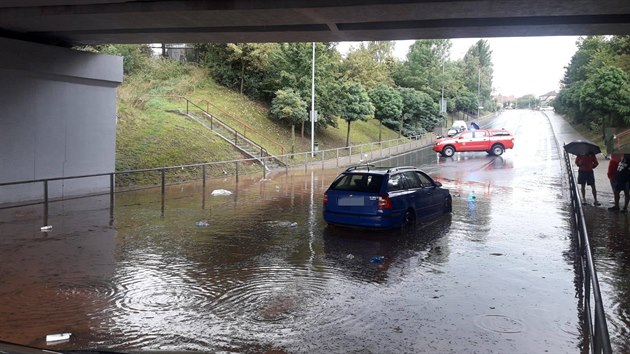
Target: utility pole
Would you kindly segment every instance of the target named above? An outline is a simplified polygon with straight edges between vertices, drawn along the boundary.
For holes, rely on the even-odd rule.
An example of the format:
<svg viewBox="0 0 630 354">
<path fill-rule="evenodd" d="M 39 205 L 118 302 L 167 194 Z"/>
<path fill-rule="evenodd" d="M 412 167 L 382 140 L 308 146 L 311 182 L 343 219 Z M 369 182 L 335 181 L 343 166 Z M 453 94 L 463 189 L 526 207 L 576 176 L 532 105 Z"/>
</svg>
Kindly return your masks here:
<svg viewBox="0 0 630 354">
<path fill-rule="evenodd" d="M 445 75 L 444 66 L 444 58 L 442 58 L 442 88 L 441 93 L 440 110 L 441 112 L 444 116 L 444 126 L 446 129 L 447 125 L 447 119 L 446 108 L 444 102 L 444 92 L 445 78 L 444 73 Z"/>
<path fill-rule="evenodd" d="M 478 105 L 477 112 L 477 120 L 479 120 L 480 110 L 480 77 L 481 65 L 479 65 L 478 70 L 478 90 L 477 101 Z"/>
<path fill-rule="evenodd" d="M 315 61 L 315 41 L 312 44 L 312 82 L 311 117 L 311 157 L 314 157 L 314 138 L 315 116 Z"/>
</svg>

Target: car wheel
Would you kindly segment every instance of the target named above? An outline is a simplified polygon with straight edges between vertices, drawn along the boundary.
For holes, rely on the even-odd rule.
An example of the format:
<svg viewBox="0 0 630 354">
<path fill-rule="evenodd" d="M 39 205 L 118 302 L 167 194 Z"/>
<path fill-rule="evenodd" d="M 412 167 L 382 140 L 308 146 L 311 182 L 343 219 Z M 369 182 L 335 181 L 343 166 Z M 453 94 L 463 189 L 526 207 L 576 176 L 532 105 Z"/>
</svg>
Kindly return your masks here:
<svg viewBox="0 0 630 354">
<path fill-rule="evenodd" d="M 449 196 L 445 197 L 444 202 L 444 213 L 451 213 L 452 211 L 452 198 L 449 194 Z"/>
<path fill-rule="evenodd" d="M 414 227 L 416 223 L 416 219 L 414 211 L 410 209 L 408 209 L 405 213 L 403 220 L 402 227 L 405 228 L 410 228 Z"/>
<path fill-rule="evenodd" d="M 454 155 L 455 151 L 455 149 L 454 148 L 450 146 L 446 146 L 442 151 L 442 154 L 447 157 L 452 157 Z"/>
<path fill-rule="evenodd" d="M 504 150 L 503 146 L 497 144 L 492 147 L 492 154 L 498 156 L 499 156 L 503 154 Z"/>
</svg>

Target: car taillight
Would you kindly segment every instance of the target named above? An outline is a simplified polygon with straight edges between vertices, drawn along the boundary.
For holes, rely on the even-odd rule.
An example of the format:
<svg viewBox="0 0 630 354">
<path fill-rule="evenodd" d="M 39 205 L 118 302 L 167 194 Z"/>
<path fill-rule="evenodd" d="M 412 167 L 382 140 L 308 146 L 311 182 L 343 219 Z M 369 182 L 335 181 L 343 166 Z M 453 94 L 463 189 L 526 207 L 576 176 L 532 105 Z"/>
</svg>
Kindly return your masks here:
<svg viewBox="0 0 630 354">
<path fill-rule="evenodd" d="M 324 194 L 323 200 L 323 204 L 326 205 L 328 204 L 328 195 L 326 194 Z"/>
<path fill-rule="evenodd" d="M 385 195 L 383 196 L 379 196 L 378 199 L 378 209 L 380 210 L 387 209 L 391 209 L 392 207 L 391 201 L 389 197 L 390 196 Z"/>
</svg>

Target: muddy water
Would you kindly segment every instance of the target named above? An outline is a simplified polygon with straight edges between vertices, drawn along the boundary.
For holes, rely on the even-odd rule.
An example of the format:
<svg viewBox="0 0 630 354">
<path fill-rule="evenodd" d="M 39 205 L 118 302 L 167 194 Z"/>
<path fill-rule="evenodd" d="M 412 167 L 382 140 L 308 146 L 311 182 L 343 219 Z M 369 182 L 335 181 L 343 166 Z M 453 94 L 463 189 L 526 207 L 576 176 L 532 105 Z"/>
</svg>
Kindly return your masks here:
<svg viewBox="0 0 630 354">
<path fill-rule="evenodd" d="M 0 211 L 0 257 L 3 267 L 0 276 L 0 339 L 52 349 L 171 350 L 312 353 L 349 352 L 459 352 L 580 353 L 582 344 L 568 216 L 561 188 L 561 175 L 558 151 L 539 131 L 509 120 L 504 123 L 524 137 L 520 146 L 500 157 L 489 157 L 484 154 L 460 154 L 451 159 L 436 158 L 434 154 L 409 155 L 383 164 L 421 164 L 454 194 L 453 213 L 404 234 L 398 231 L 375 233 L 326 227 L 321 216 L 321 196 L 338 171 L 313 171 L 274 175 L 264 182 L 257 178 L 210 182 L 204 203 L 200 184 L 169 187 L 163 216 L 161 212 L 159 189 L 118 194 L 112 222 L 107 197 L 82 199 L 53 204 L 49 213 L 53 232 L 40 233 L 41 207 Z M 54 345 L 45 343 L 45 334 L 71 332 L 71 340 Z M 233 192 L 228 196 L 211 196 L 209 192 L 220 188 Z M 624 276 L 611 275 L 610 287 L 623 283 Z M 372 262 L 374 256 L 384 256 L 382 262 Z M 617 268 L 617 254 L 609 256 Z M 477 201 L 467 202 L 473 192 Z"/>
</svg>

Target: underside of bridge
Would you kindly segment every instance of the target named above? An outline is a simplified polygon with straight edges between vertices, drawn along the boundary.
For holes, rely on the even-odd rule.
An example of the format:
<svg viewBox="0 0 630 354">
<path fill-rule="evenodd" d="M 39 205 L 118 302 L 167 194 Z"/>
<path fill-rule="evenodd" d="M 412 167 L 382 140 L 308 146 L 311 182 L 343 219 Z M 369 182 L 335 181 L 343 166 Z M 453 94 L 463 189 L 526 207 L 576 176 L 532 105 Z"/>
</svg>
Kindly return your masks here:
<svg viewBox="0 0 630 354">
<path fill-rule="evenodd" d="M 617 34 L 630 34 L 630 0 L 282 0 L 0 0 L 0 106 L 4 107 L 0 120 L 0 183 L 12 184 L 0 188 L 0 203 L 40 199 L 42 195 L 41 181 L 15 185 L 15 181 L 23 181 L 112 172 L 115 167 L 116 111 L 116 87 L 123 79 L 122 58 L 61 48 L 89 44 L 124 43 L 281 42 L 335 42 L 365 40 L 511 37 L 516 36 Z M 110 187 L 107 178 L 95 180 L 68 180 L 52 182 L 46 189 L 50 198 L 103 191 Z"/>
<path fill-rule="evenodd" d="M 624 0 L 370 0 L 182 0 L 175 1 L 127 0 L 9 0 L 0 2 L 0 36 L 65 46 L 106 43 L 176 43 L 320 41 L 331 42 L 365 40 L 530 36 L 555 35 L 630 34 L 630 1 Z"/>
</svg>

